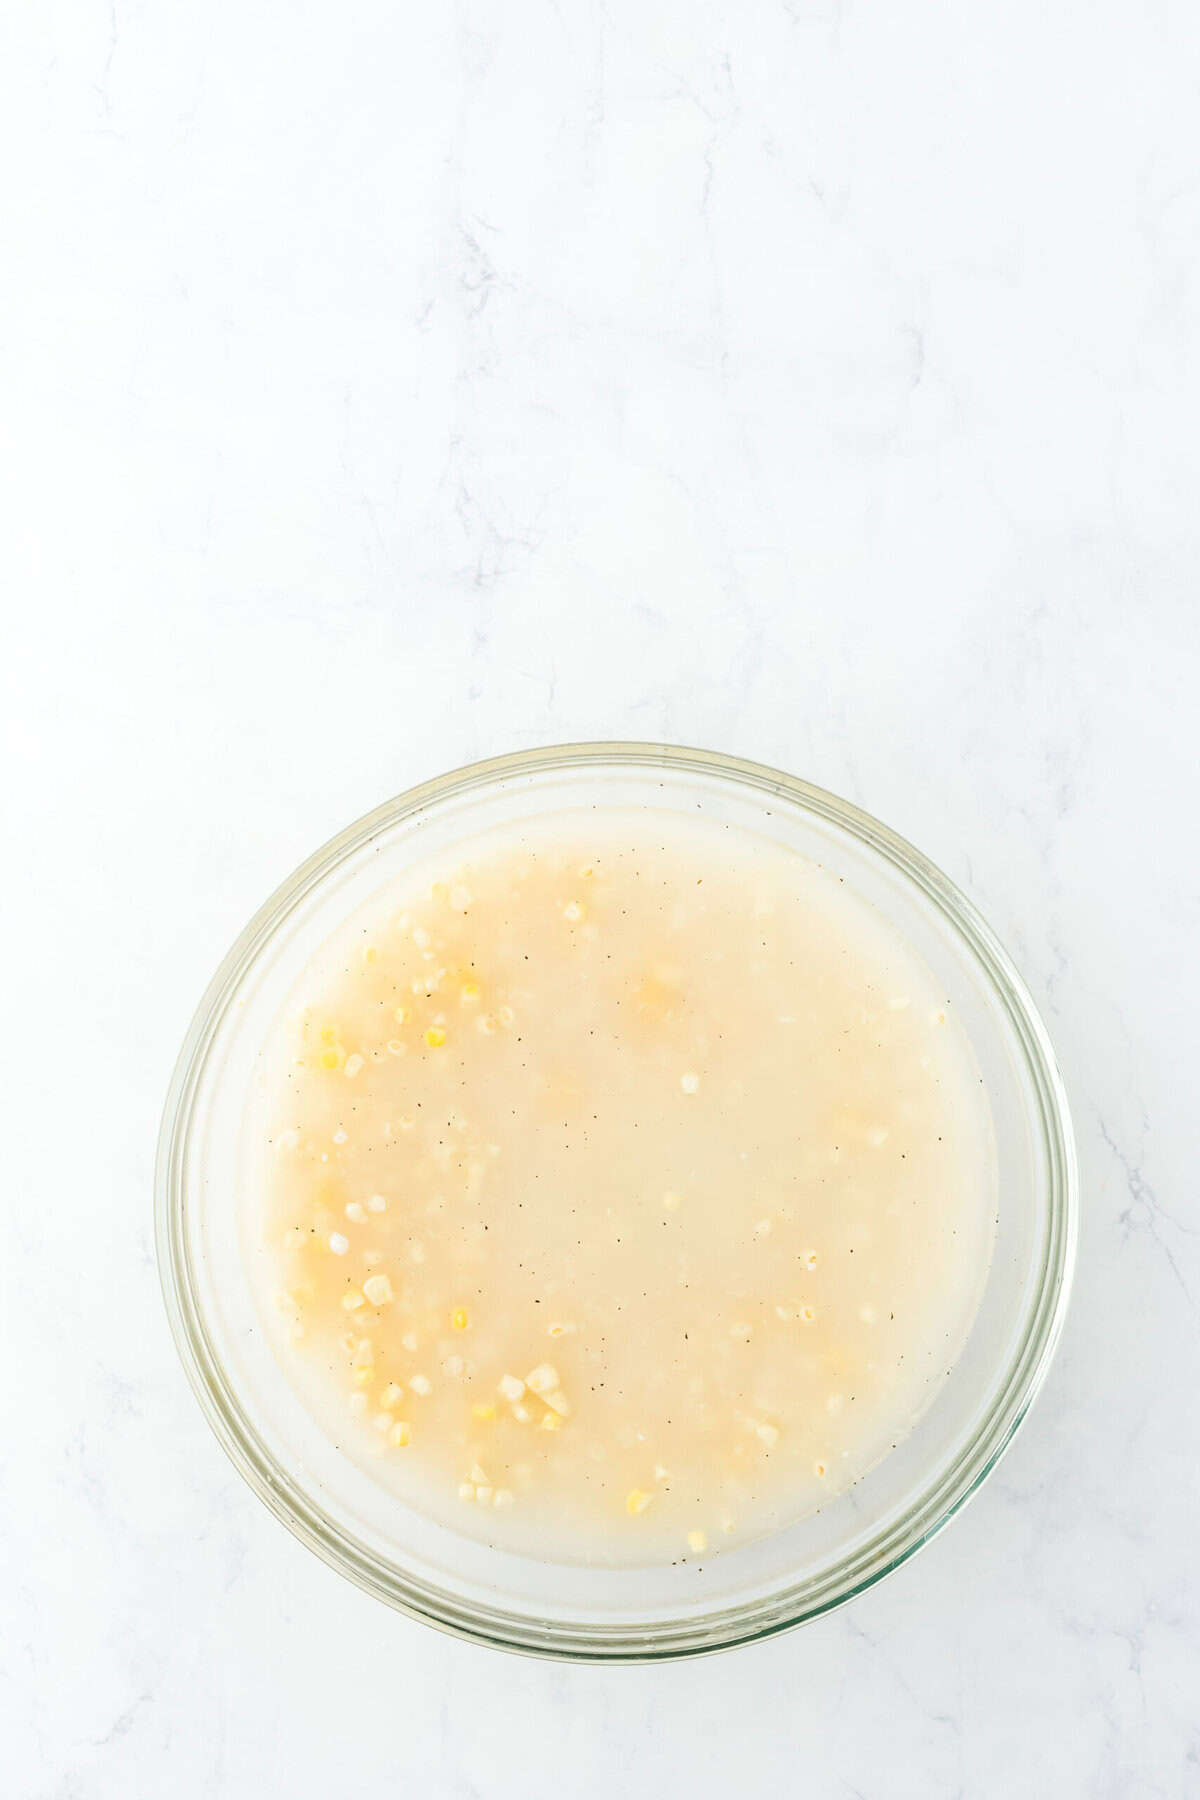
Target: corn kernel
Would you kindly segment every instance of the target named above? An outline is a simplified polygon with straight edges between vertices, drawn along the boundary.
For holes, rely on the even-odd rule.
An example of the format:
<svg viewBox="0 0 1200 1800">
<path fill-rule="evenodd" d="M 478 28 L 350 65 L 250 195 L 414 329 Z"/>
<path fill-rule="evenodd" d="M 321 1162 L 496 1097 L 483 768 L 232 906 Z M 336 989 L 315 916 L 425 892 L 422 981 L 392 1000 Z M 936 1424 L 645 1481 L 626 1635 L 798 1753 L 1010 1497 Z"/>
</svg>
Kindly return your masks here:
<svg viewBox="0 0 1200 1800">
<path fill-rule="evenodd" d="M 466 1308 L 460 1307 L 454 1310 L 451 1316 L 451 1324 L 455 1330 L 464 1331 L 468 1326 L 468 1314 Z"/>
<path fill-rule="evenodd" d="M 525 1391 L 525 1383 L 515 1376 L 505 1373 L 497 1384 L 497 1390 L 503 1398 L 511 1403 L 519 1402 Z"/>
<path fill-rule="evenodd" d="M 526 1384 L 533 1393 L 540 1395 L 545 1394 L 559 1387 L 559 1376 L 552 1364 L 544 1363 L 536 1366 L 525 1376 Z"/>
<path fill-rule="evenodd" d="M 335 1045 L 337 1041 L 337 1028 L 333 1026 L 327 1026 L 322 1028 L 320 1036 L 322 1044 L 329 1045 Z"/>
<path fill-rule="evenodd" d="M 680 1078 L 680 1086 L 683 1092 L 688 1095 L 694 1095 L 698 1090 L 700 1083 L 699 1077 L 695 1072 L 687 1071 Z"/>
<path fill-rule="evenodd" d="M 544 1396 L 545 1404 L 561 1417 L 565 1418 L 570 1416 L 571 1406 L 569 1401 L 561 1389 L 555 1389 Z"/>
<path fill-rule="evenodd" d="M 476 1489 L 474 1484 L 470 1482 L 461 1482 L 458 1486 L 458 1495 L 461 1500 L 468 1501 L 474 1501 Z"/>
<path fill-rule="evenodd" d="M 632 1516 L 640 1515 L 653 1502 L 654 1494 L 638 1488 L 633 1488 L 628 1493 L 625 1500 L 625 1510 Z"/>
<path fill-rule="evenodd" d="M 354 1380 L 357 1385 L 362 1386 L 369 1385 L 375 1376 L 375 1368 L 369 1364 L 365 1364 L 354 1369 Z"/>
<path fill-rule="evenodd" d="M 446 1041 L 446 1030 L 439 1026 L 431 1026 L 424 1032 L 424 1040 L 427 1045 L 432 1048 L 442 1047 Z"/>
<path fill-rule="evenodd" d="M 512 1411 L 513 1418 L 519 1423 L 526 1424 L 530 1422 L 532 1418 L 532 1413 L 525 1405 L 518 1403 L 513 1406 Z"/>
<path fill-rule="evenodd" d="M 364 1066 L 364 1059 L 360 1054 L 354 1053 L 346 1061 L 344 1072 L 347 1078 L 355 1078 Z"/>
<path fill-rule="evenodd" d="M 394 1410 L 404 1397 L 404 1390 L 394 1382 L 389 1382 L 382 1391 L 379 1402 L 382 1409 L 389 1410 Z"/>
<path fill-rule="evenodd" d="M 514 1496 L 511 1490 L 506 1488 L 497 1488 L 494 1493 L 492 1504 L 498 1508 L 507 1508 L 513 1504 Z"/>
<path fill-rule="evenodd" d="M 546 1411 L 541 1419 L 539 1429 L 551 1432 L 559 1430 L 562 1422 L 560 1417 L 553 1411 Z"/>
<path fill-rule="evenodd" d="M 345 1255 L 349 1248 L 349 1240 L 343 1233 L 334 1232 L 329 1235 L 328 1246 L 331 1252 L 336 1255 Z"/>
<path fill-rule="evenodd" d="M 374 946 L 369 946 L 364 949 L 363 955 L 363 959 L 366 964 L 371 965 L 375 964 L 378 960 L 378 949 Z"/>
<path fill-rule="evenodd" d="M 349 1312 L 361 1308 L 364 1304 L 364 1295 L 356 1289 L 351 1289 L 342 1297 L 341 1306 Z"/>
<path fill-rule="evenodd" d="M 418 1373 L 411 1377 L 408 1384 L 413 1393 L 421 1397 L 427 1397 L 431 1391 L 431 1383 L 426 1375 Z"/>
<path fill-rule="evenodd" d="M 403 1005 L 397 1005 L 393 1012 L 393 1017 L 396 1022 L 402 1025 L 408 1022 L 411 1016 L 411 1009 Z"/>
<path fill-rule="evenodd" d="M 576 923 L 582 920 L 584 916 L 584 908 L 578 901 L 572 900 L 563 907 L 563 917 L 570 923 Z"/>
<path fill-rule="evenodd" d="M 400 1448 L 407 1447 L 411 1441 L 411 1427 L 407 1421 L 398 1420 L 392 1425 L 388 1435 L 389 1442 L 393 1447 Z"/>
<path fill-rule="evenodd" d="M 475 1496 L 477 1503 L 486 1505 L 491 1503 L 493 1495 L 493 1490 L 491 1486 L 486 1484 L 481 1484 L 476 1486 L 476 1492 Z"/>
<path fill-rule="evenodd" d="M 478 983 L 472 979 L 463 982 L 460 991 L 460 996 L 463 1003 L 472 1003 L 480 998 L 480 988 Z"/>
<path fill-rule="evenodd" d="M 494 1404 L 489 1402 L 477 1402 L 472 1405 L 472 1417 L 479 1423 L 489 1423 L 494 1421 L 496 1417 L 496 1409 Z"/>
<path fill-rule="evenodd" d="M 390 1303 L 393 1298 L 393 1291 L 387 1274 L 376 1274 L 367 1278 L 363 1283 L 363 1292 L 372 1306 L 380 1307 Z"/>
<path fill-rule="evenodd" d="M 705 1532 L 699 1528 L 688 1531 L 687 1540 L 689 1550 L 696 1554 L 702 1554 L 707 1549 L 707 1540 Z"/>
<path fill-rule="evenodd" d="M 320 1058 L 321 1066 L 326 1069 L 332 1070 L 337 1068 L 341 1059 L 339 1050 L 333 1049 L 325 1049 L 321 1054 Z"/>
</svg>

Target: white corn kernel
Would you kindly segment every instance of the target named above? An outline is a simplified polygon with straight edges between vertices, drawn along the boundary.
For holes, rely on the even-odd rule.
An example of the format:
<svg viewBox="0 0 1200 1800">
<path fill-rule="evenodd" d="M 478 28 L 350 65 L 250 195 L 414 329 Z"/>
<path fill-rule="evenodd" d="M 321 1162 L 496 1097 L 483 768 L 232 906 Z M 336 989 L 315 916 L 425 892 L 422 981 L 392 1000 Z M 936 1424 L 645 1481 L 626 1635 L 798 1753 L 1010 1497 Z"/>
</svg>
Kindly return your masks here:
<svg viewBox="0 0 1200 1800">
<path fill-rule="evenodd" d="M 559 1377 L 555 1368 L 547 1362 L 534 1367 L 526 1376 L 526 1384 L 533 1393 L 540 1395 L 545 1394 L 559 1387 Z"/>
<path fill-rule="evenodd" d="M 519 1401 L 525 1392 L 525 1383 L 515 1376 L 505 1373 L 497 1384 L 497 1390 L 502 1398 L 512 1403 Z"/>
<path fill-rule="evenodd" d="M 330 1234 L 328 1241 L 328 1246 L 331 1252 L 337 1255 L 345 1255 L 349 1248 L 349 1239 L 341 1233 L 335 1232 Z"/>
</svg>

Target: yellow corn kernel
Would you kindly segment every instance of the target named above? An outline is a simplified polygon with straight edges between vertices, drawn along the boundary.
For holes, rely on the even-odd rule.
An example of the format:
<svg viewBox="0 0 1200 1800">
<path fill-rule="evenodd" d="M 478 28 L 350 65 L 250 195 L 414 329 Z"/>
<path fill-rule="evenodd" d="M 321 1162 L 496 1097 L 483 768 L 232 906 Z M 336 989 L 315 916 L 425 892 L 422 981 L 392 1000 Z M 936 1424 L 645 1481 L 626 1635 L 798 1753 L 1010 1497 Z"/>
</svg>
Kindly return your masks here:
<svg viewBox="0 0 1200 1800">
<path fill-rule="evenodd" d="M 632 1516 L 640 1515 L 651 1503 L 654 1497 L 653 1493 L 637 1488 L 632 1488 L 626 1496 L 625 1504 L 626 1512 Z"/>
<path fill-rule="evenodd" d="M 439 1026 L 431 1026 L 424 1032 L 424 1041 L 431 1048 L 441 1047 L 446 1043 L 446 1030 Z"/>
<path fill-rule="evenodd" d="M 359 1309 L 364 1305 L 364 1296 L 359 1290 L 351 1289 L 342 1298 L 341 1304 L 346 1311 L 353 1311 Z"/>
<path fill-rule="evenodd" d="M 374 964 L 378 961 L 378 949 L 374 946 L 367 946 L 363 953 L 363 959 L 365 963 L 369 965 Z"/>
<path fill-rule="evenodd" d="M 544 1431 L 552 1432 L 557 1431 L 561 1428 L 562 1421 L 559 1415 L 552 1411 L 546 1411 L 541 1419 L 539 1428 Z"/>
<path fill-rule="evenodd" d="M 476 981 L 469 979 L 463 982 L 460 990 L 461 998 L 464 1003 L 470 1003 L 478 999 L 480 995 L 480 987 Z"/>
<path fill-rule="evenodd" d="M 367 1364 L 354 1369 L 354 1380 L 357 1385 L 362 1386 L 369 1385 L 376 1375 L 373 1365 Z"/>
<path fill-rule="evenodd" d="M 468 1314 L 466 1308 L 460 1307 L 454 1310 L 451 1316 L 451 1322 L 454 1329 L 461 1331 L 466 1329 L 468 1324 Z"/>
<path fill-rule="evenodd" d="M 393 1447 L 400 1448 L 407 1447 L 411 1441 L 411 1427 L 407 1421 L 398 1420 L 391 1427 L 388 1433 L 388 1441 Z"/>
<path fill-rule="evenodd" d="M 323 1068 L 332 1070 L 338 1068 L 341 1058 L 338 1049 L 327 1049 L 321 1052 L 320 1063 Z"/>
<path fill-rule="evenodd" d="M 397 1023 L 402 1025 L 408 1022 L 411 1016 L 411 1009 L 402 1005 L 398 1005 L 393 1012 L 393 1017 Z"/>
<path fill-rule="evenodd" d="M 472 1417 L 479 1423 L 489 1423 L 494 1421 L 496 1417 L 496 1409 L 493 1403 L 487 1402 L 479 1402 L 472 1405 Z"/>
</svg>

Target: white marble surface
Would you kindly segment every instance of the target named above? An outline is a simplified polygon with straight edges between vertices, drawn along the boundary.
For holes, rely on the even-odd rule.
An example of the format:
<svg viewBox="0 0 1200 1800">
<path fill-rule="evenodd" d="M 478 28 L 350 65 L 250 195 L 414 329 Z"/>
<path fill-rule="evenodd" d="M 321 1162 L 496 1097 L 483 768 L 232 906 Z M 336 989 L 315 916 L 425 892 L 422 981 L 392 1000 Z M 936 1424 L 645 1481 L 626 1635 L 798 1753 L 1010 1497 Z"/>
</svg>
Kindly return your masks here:
<svg viewBox="0 0 1200 1800">
<path fill-rule="evenodd" d="M 1200 1794 L 1197 1003 L 1200 524 L 1200 32 L 1187 2 L 871 6 L 850 0 L 593 0 L 261 6 L 222 0 L 40 0 L 0 19 L 5 815 L 5 1246 L 0 1265 L 4 1411 L 0 1455 L 0 1788 L 16 1800 L 419 1794 L 473 1800 L 756 1794 L 1109 1797 Z M 522 1663 L 439 1638 L 362 1597 L 290 1540 L 226 1466 L 174 1362 L 150 1243 L 151 1152 L 170 1064 L 201 985 L 253 907 L 309 848 L 375 801 L 441 768 L 512 745 L 621 734 L 722 746 L 803 772 L 895 823 L 964 884 L 1012 947 L 1053 1027 L 1078 1117 L 1085 1208 L 1076 1302 L 1048 1388 L 999 1476 L 917 1562 L 842 1614 L 769 1646 L 696 1665 L 604 1672 Z"/>
</svg>

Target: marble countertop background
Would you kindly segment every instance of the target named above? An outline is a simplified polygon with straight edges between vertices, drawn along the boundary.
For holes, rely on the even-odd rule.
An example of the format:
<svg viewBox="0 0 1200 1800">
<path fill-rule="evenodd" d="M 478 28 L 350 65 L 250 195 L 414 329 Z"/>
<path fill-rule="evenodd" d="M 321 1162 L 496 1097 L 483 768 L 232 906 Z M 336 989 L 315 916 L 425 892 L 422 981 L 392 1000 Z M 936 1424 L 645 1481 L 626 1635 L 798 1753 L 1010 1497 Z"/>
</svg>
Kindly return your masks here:
<svg viewBox="0 0 1200 1800">
<path fill-rule="evenodd" d="M 1200 1795 L 1200 1201 L 1197 1197 L 1200 655 L 1200 25 L 1187 1 L 869 5 L 863 0 L 461 0 L 441 5 L 42 0 L 0 18 L 0 404 L 6 879 L 0 1486 L 0 1787 L 15 1800 L 206 1800 L 417 1793 L 454 1800 L 805 1794 L 894 1799 Z M 1077 1117 L 1084 1210 L 1076 1299 L 1047 1389 L 997 1477 L 917 1561 L 841 1614 L 778 1642 L 700 1664 L 608 1672 L 519 1662 L 438 1637 L 363 1597 L 290 1540 L 226 1465 L 177 1368 L 158 1293 L 151 1234 L 151 1156 L 170 1065 L 201 987 L 252 909 L 310 848 L 373 803 L 440 769 L 504 748 L 594 735 L 714 745 L 781 765 L 847 795 L 913 838 L 970 893 L 1016 955 L 1056 1038 Z"/>
</svg>

